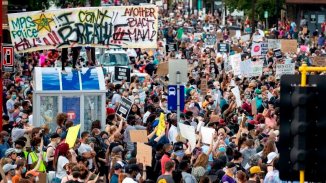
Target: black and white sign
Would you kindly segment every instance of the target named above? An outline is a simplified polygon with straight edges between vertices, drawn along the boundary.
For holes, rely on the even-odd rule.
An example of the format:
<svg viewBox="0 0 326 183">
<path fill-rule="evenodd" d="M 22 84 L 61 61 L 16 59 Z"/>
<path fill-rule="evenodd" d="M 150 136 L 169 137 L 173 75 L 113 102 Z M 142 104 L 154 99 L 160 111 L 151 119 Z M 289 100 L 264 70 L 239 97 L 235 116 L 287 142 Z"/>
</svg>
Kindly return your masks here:
<svg viewBox="0 0 326 183">
<path fill-rule="evenodd" d="M 268 42 L 262 42 L 261 45 L 261 54 L 262 56 L 266 56 L 268 52 Z"/>
<path fill-rule="evenodd" d="M 205 43 L 206 48 L 207 47 L 214 46 L 216 43 L 217 39 L 216 35 L 211 34 L 207 34 L 206 36 Z"/>
<path fill-rule="evenodd" d="M 274 49 L 273 52 L 274 50 L 274 55 L 277 59 L 281 59 L 282 57 L 282 53 L 280 49 Z"/>
<path fill-rule="evenodd" d="M 218 46 L 218 52 L 229 52 L 229 44 L 221 43 L 219 43 Z"/>
<path fill-rule="evenodd" d="M 119 116 L 120 115 L 125 119 L 127 119 L 132 105 L 133 104 L 132 101 L 124 97 L 122 97 L 119 105 L 116 112 Z"/>
<path fill-rule="evenodd" d="M 4 72 L 14 72 L 14 50 L 12 46 L 3 46 L 1 51 L 2 55 L 2 67 L 4 68 L 2 68 Z"/>
<path fill-rule="evenodd" d="M 130 68 L 120 67 L 115 67 L 115 81 L 121 81 L 125 80 L 126 82 L 130 82 L 131 77 L 130 76 Z"/>
<path fill-rule="evenodd" d="M 177 51 L 177 44 L 175 43 L 169 43 L 171 44 L 166 44 L 165 49 L 166 47 L 166 52 L 169 53 L 170 52 Z"/>
</svg>

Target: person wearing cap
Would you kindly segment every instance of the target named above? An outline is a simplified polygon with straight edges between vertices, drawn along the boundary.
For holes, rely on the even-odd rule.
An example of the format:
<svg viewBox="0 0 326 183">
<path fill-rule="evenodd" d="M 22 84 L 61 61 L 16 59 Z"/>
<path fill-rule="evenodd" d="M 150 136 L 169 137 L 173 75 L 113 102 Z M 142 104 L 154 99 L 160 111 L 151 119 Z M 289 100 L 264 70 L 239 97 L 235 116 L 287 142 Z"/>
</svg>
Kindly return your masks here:
<svg viewBox="0 0 326 183">
<path fill-rule="evenodd" d="M 18 165 L 6 164 L 2 167 L 5 175 L 5 179 L 7 180 L 7 183 L 12 183 L 12 178 L 15 174 L 15 170 L 17 166 Z M 2 180 L 1 183 L 4 183 L 4 180 Z"/>
<path fill-rule="evenodd" d="M 272 166 L 270 169 L 268 166 L 268 172 L 265 177 L 264 179 L 264 183 L 268 183 L 281 182 L 279 175 L 279 158 L 277 157 L 275 157 L 272 162 Z"/>
<path fill-rule="evenodd" d="M 51 141 L 50 143 L 47 147 L 46 155 L 48 160 L 48 165 L 50 166 L 47 166 L 47 171 L 53 171 L 54 169 L 52 165 L 53 165 L 54 156 L 55 150 L 57 146 L 60 142 L 61 140 L 59 134 L 55 133 L 52 133 L 50 137 Z"/>
<path fill-rule="evenodd" d="M 25 178 L 32 182 L 38 182 L 39 180 L 39 172 L 38 172 L 35 170 L 31 170 L 27 172 L 26 171 Z"/>
<path fill-rule="evenodd" d="M 119 174 L 122 173 L 123 166 L 122 162 L 116 162 L 113 167 L 114 168 L 114 172 L 110 178 L 109 181 L 110 179 L 110 183 L 118 183 Z"/>
<path fill-rule="evenodd" d="M 8 158 L 12 159 L 14 162 L 16 160 L 17 156 L 16 152 L 14 148 L 10 148 L 8 149 L 7 149 L 5 153 L 5 157 Z"/>
<path fill-rule="evenodd" d="M 248 183 L 254 183 L 261 182 L 260 179 L 261 179 L 260 176 L 263 172 L 264 173 L 259 166 L 254 166 L 250 168 L 249 171 L 249 178 Z"/>
<path fill-rule="evenodd" d="M 228 162 L 226 165 L 225 171 L 225 175 L 222 177 L 221 182 L 236 183 L 235 177 L 236 175 L 237 169 L 236 164 L 232 162 Z"/>
</svg>

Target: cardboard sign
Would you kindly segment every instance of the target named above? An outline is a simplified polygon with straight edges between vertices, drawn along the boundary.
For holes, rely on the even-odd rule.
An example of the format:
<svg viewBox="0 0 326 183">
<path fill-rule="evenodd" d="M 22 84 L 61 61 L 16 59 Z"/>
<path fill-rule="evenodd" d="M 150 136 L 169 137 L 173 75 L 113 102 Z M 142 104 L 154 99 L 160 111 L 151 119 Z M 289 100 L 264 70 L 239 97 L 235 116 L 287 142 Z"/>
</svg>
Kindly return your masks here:
<svg viewBox="0 0 326 183">
<path fill-rule="evenodd" d="M 243 50 L 239 47 L 237 46 L 232 46 L 232 48 L 231 49 L 238 53 L 242 53 Z"/>
<path fill-rule="evenodd" d="M 129 131 L 130 135 L 130 138 L 131 142 L 137 142 L 144 143 L 148 143 L 147 130 L 131 130 Z"/>
<path fill-rule="evenodd" d="M 291 64 L 276 64 L 276 78 L 278 78 L 279 79 L 282 75 L 287 74 L 294 74 L 295 72 L 295 64 L 293 63 L 289 63 Z"/>
<path fill-rule="evenodd" d="M 130 70 L 131 72 L 130 68 L 122 67 L 115 67 L 115 81 L 121 81 L 125 80 L 126 82 L 130 82 L 131 79 L 130 74 Z"/>
<path fill-rule="evenodd" d="M 230 60 L 231 66 L 233 70 L 234 75 L 240 75 L 240 69 L 241 55 L 239 52 L 238 54 L 232 55 L 230 56 Z"/>
<path fill-rule="evenodd" d="M 281 50 L 280 49 L 276 49 L 272 51 L 274 52 L 274 56 L 275 57 L 278 59 L 281 59 L 283 57 L 282 54 Z"/>
<path fill-rule="evenodd" d="M 123 97 L 122 97 L 119 105 L 116 111 L 116 113 L 120 115 L 125 119 L 127 119 L 132 105 L 133 104 L 132 101 L 127 98 Z"/>
<path fill-rule="evenodd" d="M 218 52 L 225 52 L 223 53 L 229 52 L 230 47 L 229 44 L 223 43 L 219 43 L 218 46 Z"/>
<path fill-rule="evenodd" d="M 188 139 L 189 142 L 191 146 L 191 150 L 193 150 L 196 146 L 196 140 L 195 127 L 193 126 L 187 125 L 180 123 L 179 124 L 180 132 L 181 136 L 182 136 L 187 139 Z"/>
<path fill-rule="evenodd" d="M 158 9 L 155 5 L 145 6 L 118 6 L 88 7 L 71 8 L 65 9 L 47 10 L 44 12 L 40 11 L 24 12 L 8 14 L 8 21 L 11 38 L 12 43 L 17 43 L 14 48 L 17 53 L 30 52 L 40 50 L 58 49 L 63 48 L 84 46 L 106 48 L 157 48 L 158 16 Z M 142 26 L 145 22 L 139 23 L 139 19 L 143 19 L 146 14 L 146 26 Z"/>
<path fill-rule="evenodd" d="M 304 27 L 302 32 L 304 33 L 302 34 L 307 34 L 308 30 L 308 28 L 306 27 Z"/>
<path fill-rule="evenodd" d="M 207 93 L 207 79 L 203 79 L 202 78 L 200 87 L 201 91 L 201 94 L 205 96 Z"/>
<path fill-rule="evenodd" d="M 43 173 L 39 172 L 38 178 L 39 176 L 39 181 L 35 182 L 38 183 L 43 183 L 47 182 L 47 173 Z"/>
<path fill-rule="evenodd" d="M 214 128 L 202 127 L 201 126 L 200 131 L 202 135 L 202 143 L 207 144 L 211 144 L 213 135 L 215 133 L 215 129 Z"/>
<path fill-rule="evenodd" d="M 261 43 L 252 43 L 251 54 L 251 56 L 260 56 L 262 52 L 261 45 Z"/>
<path fill-rule="evenodd" d="M 280 40 L 276 39 L 268 39 L 268 49 L 274 49 L 272 50 L 276 49 L 280 49 L 281 47 Z"/>
<path fill-rule="evenodd" d="M 3 72 L 14 72 L 14 48 L 11 46 L 3 46 L 1 51 L 2 55 L 1 57 L 2 59 L 2 66 Z"/>
<path fill-rule="evenodd" d="M 177 51 L 178 50 L 177 45 L 177 43 L 169 43 L 171 44 L 167 44 L 165 45 L 166 51 L 166 53 L 173 52 L 173 51 Z"/>
<path fill-rule="evenodd" d="M 281 50 L 286 53 L 296 53 L 297 51 L 297 44 L 298 46 L 297 40 L 296 40 L 290 39 L 292 40 L 282 40 L 280 41 L 281 45 Z"/>
<path fill-rule="evenodd" d="M 151 167 L 152 165 L 152 147 L 148 145 L 146 145 L 142 143 L 137 143 L 137 153 L 136 158 L 138 163 L 142 163 L 143 165 Z"/>
<path fill-rule="evenodd" d="M 322 67 L 326 66 L 326 56 L 316 56 L 315 58 L 314 56 L 313 63 L 311 63 L 315 66 L 321 66 Z"/>
<path fill-rule="evenodd" d="M 158 65 L 156 74 L 159 76 L 161 76 L 166 77 L 164 76 L 168 75 L 169 69 L 168 70 L 169 66 L 169 63 L 168 62 L 164 62 L 159 64 Z"/>
<path fill-rule="evenodd" d="M 236 30 L 229 30 L 229 33 L 231 34 L 229 34 L 231 38 L 235 36 L 236 36 Z"/>
</svg>

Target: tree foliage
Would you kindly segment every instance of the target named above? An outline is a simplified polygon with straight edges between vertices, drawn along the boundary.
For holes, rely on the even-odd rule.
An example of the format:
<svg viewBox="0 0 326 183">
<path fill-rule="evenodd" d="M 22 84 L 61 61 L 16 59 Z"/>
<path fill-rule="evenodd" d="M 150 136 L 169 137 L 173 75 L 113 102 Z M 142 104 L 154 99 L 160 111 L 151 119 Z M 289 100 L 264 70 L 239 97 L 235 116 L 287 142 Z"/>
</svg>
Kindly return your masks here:
<svg viewBox="0 0 326 183">
<path fill-rule="evenodd" d="M 255 19 L 264 19 L 264 11 L 268 11 L 269 17 L 275 17 L 273 16 L 277 15 L 277 5 L 278 1 L 276 0 L 256 0 L 255 9 Z M 228 10 L 232 12 L 237 9 L 237 10 L 241 10 L 245 12 L 245 14 L 251 16 L 253 5 L 253 1 L 251 0 L 224 0 L 224 2 Z M 284 0 L 279 0 L 279 7 L 282 7 Z"/>
</svg>

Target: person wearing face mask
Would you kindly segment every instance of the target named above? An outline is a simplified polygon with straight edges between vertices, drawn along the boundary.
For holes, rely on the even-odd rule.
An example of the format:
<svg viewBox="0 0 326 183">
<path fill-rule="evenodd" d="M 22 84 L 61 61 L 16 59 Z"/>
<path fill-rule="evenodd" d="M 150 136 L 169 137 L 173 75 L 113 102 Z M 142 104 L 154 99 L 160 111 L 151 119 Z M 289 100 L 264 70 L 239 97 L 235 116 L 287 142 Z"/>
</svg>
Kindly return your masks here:
<svg viewBox="0 0 326 183">
<path fill-rule="evenodd" d="M 221 182 L 236 183 L 235 176 L 237 171 L 236 164 L 232 162 L 228 162 L 226 165 L 225 172 L 224 176 L 222 177 Z"/>
<path fill-rule="evenodd" d="M 52 165 L 53 165 L 54 155 L 55 149 L 60 142 L 60 136 L 56 133 L 55 133 L 50 136 L 51 141 L 49 145 L 47 147 L 46 155 L 48 160 L 48 164 L 49 166 L 47 167 L 47 171 L 54 171 L 54 169 Z"/>
<path fill-rule="evenodd" d="M 17 167 L 17 165 L 7 164 L 6 163 L 3 167 L 4 175 L 5 173 L 5 178 L 7 181 L 7 183 L 12 183 L 12 178 L 15 174 L 15 170 Z M 2 180 L 1 183 L 3 183 L 6 181 Z"/>
<path fill-rule="evenodd" d="M 264 109 L 263 104 L 263 102 L 262 93 L 260 89 L 256 89 L 255 92 L 256 97 L 255 98 L 257 110 L 258 113 L 262 113 Z"/>
<path fill-rule="evenodd" d="M 264 173 L 259 166 L 254 166 L 250 168 L 249 172 L 250 174 L 249 173 L 249 178 L 248 183 L 259 183 L 261 182 L 260 177 L 261 174 Z"/>
<path fill-rule="evenodd" d="M 15 110 L 14 105 L 16 102 L 17 97 L 16 93 L 18 92 L 15 91 L 9 91 L 10 96 L 11 96 L 9 100 L 7 100 L 6 104 L 7 112 L 8 110 L 9 121 L 12 122 L 14 121 L 13 114 Z"/>
<path fill-rule="evenodd" d="M 25 176 L 25 178 L 32 182 L 39 182 L 40 180 L 39 179 L 39 175 L 40 173 L 39 172 L 34 170 L 31 170 L 27 172 Z"/>
<path fill-rule="evenodd" d="M 42 150 L 43 144 L 41 147 L 40 145 L 42 140 L 42 145 L 43 143 L 43 139 L 41 138 L 35 138 L 31 141 L 31 145 L 33 149 L 33 151 L 28 154 L 28 160 L 27 158 L 28 168 L 30 169 L 34 168 L 31 166 L 40 159 L 38 158 L 42 153 L 41 160 L 41 164 L 38 170 L 40 172 L 46 172 L 47 158 L 46 152 L 43 152 Z"/>
</svg>

